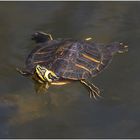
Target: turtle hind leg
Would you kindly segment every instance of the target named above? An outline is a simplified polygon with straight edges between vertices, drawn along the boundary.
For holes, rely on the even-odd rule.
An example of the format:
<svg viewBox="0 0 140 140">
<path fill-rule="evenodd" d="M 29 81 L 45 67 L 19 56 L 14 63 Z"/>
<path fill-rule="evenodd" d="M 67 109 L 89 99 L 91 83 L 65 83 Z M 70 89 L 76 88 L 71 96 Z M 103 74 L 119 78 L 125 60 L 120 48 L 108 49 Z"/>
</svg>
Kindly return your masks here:
<svg viewBox="0 0 140 140">
<path fill-rule="evenodd" d="M 102 98 L 101 94 L 100 96 L 100 91 L 98 87 L 97 88 L 94 84 L 87 82 L 89 81 L 83 80 L 81 80 L 81 83 L 85 85 L 88 89 L 89 91 L 89 95 L 91 99 L 95 98 L 93 99 L 97 100 L 97 97 Z"/>
</svg>

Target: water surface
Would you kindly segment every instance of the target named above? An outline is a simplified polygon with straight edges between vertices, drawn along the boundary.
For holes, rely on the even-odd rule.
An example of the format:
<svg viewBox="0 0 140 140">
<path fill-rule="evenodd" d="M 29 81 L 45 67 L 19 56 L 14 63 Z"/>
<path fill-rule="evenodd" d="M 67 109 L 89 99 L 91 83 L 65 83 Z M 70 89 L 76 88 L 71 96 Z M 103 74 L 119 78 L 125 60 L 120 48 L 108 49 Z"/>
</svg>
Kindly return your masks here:
<svg viewBox="0 0 140 140">
<path fill-rule="evenodd" d="M 140 138 L 140 80 L 139 76 L 140 66 L 139 62 L 140 58 L 139 54 L 140 50 L 139 44 L 140 36 L 140 2 L 0 2 L 0 85 L 0 138 Z M 24 62 L 30 51 L 34 48 L 34 44 L 30 39 L 31 34 L 39 30 L 41 30 L 52 34 L 54 38 L 65 38 L 69 37 L 81 39 L 88 37 L 92 37 L 96 42 L 107 43 L 115 41 L 119 41 L 127 43 L 129 46 L 129 52 L 127 53 L 115 56 L 110 66 L 102 73 L 97 77 L 93 79 L 93 83 L 101 89 L 104 99 L 92 102 L 89 98 L 87 90 L 79 83 L 74 83 L 61 87 L 50 87 L 46 94 L 36 94 L 32 81 L 19 75 L 14 68 L 19 67 L 24 67 Z"/>
</svg>

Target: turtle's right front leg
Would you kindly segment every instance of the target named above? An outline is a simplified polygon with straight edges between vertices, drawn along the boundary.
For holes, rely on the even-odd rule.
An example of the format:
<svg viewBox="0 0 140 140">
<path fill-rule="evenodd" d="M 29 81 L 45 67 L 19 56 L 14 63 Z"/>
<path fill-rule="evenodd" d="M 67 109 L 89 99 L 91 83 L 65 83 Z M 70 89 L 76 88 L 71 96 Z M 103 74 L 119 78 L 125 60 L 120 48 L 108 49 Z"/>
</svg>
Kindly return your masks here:
<svg viewBox="0 0 140 140">
<path fill-rule="evenodd" d="M 21 75 L 26 76 L 30 76 L 31 75 L 28 71 L 19 69 L 20 68 L 16 68 L 16 69 Z"/>
<path fill-rule="evenodd" d="M 89 83 L 89 82 L 85 80 L 81 80 L 82 85 L 83 84 L 88 88 L 90 97 L 92 100 L 93 96 L 96 100 L 97 98 L 98 97 L 103 97 L 100 95 L 100 91 L 99 88 L 94 85 L 95 84 Z"/>
</svg>

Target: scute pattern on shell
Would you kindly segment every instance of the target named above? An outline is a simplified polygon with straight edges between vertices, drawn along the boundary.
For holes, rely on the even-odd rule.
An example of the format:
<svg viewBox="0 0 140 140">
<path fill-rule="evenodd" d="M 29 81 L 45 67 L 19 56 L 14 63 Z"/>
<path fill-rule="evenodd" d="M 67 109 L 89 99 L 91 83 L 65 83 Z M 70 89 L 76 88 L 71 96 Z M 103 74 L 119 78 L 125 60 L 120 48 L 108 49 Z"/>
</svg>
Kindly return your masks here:
<svg viewBox="0 0 140 140">
<path fill-rule="evenodd" d="M 34 49 L 29 55 L 26 61 L 27 69 L 31 71 L 32 74 L 37 64 L 44 66 L 48 69 L 53 71 L 60 77 L 67 79 L 77 80 L 84 79 L 95 76 L 101 71 L 105 68 L 112 58 L 112 55 L 105 49 L 104 45 L 100 45 L 93 42 L 80 41 L 76 40 L 68 39 L 66 39 L 62 40 L 53 40 L 43 44 L 41 44 Z"/>
</svg>

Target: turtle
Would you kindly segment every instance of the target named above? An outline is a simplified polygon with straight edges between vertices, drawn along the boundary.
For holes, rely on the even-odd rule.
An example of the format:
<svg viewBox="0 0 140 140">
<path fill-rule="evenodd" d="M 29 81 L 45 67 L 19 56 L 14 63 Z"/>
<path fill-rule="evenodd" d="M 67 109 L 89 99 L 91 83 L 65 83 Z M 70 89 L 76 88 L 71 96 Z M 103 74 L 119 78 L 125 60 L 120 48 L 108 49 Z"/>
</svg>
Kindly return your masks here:
<svg viewBox="0 0 140 140">
<path fill-rule="evenodd" d="M 50 85 L 64 85 L 70 83 L 74 81 L 79 81 L 85 86 L 86 86 L 89 91 L 90 98 L 94 98 L 97 99 L 97 97 L 102 97 L 101 94 L 100 89 L 92 83 L 88 78 L 92 78 L 96 76 L 104 70 L 110 63 L 114 55 L 118 53 L 123 53 L 127 51 L 128 50 L 128 46 L 123 43 L 119 42 L 114 42 L 107 44 L 105 44 L 97 43 L 90 38 L 82 39 L 83 40 L 68 38 L 60 39 L 53 39 L 52 35 L 41 31 L 39 31 L 32 34 L 32 40 L 36 42 L 36 47 L 31 51 L 27 58 L 25 63 L 26 67 L 22 69 L 17 68 L 17 71 L 24 76 L 28 76 L 30 77 L 38 83 L 45 85 L 45 88 L 48 89 Z"/>
</svg>

